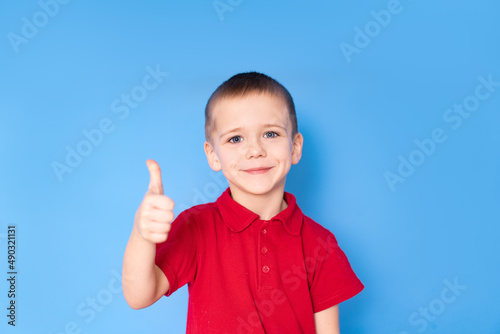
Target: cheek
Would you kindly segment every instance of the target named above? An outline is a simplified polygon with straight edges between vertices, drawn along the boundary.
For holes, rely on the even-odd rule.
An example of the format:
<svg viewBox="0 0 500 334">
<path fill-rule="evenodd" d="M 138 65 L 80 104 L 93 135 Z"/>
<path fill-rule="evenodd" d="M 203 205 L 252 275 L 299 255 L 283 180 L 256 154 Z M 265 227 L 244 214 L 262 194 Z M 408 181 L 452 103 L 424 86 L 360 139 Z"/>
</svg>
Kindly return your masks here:
<svg viewBox="0 0 500 334">
<path fill-rule="evenodd" d="M 225 166 L 231 169 L 235 168 L 237 166 L 237 162 L 232 159 L 226 159 L 225 162 Z"/>
<path fill-rule="evenodd" d="M 288 143 L 283 143 L 280 147 L 276 147 L 276 148 L 273 153 L 274 156 L 282 162 L 286 163 L 287 162 L 291 161 L 292 157 L 291 159 L 292 146 L 287 142 Z"/>
<path fill-rule="evenodd" d="M 238 162 L 234 155 L 230 152 L 220 152 L 223 154 L 219 155 L 219 160 L 222 166 L 227 169 L 233 169 L 237 167 L 238 163 Z"/>
</svg>

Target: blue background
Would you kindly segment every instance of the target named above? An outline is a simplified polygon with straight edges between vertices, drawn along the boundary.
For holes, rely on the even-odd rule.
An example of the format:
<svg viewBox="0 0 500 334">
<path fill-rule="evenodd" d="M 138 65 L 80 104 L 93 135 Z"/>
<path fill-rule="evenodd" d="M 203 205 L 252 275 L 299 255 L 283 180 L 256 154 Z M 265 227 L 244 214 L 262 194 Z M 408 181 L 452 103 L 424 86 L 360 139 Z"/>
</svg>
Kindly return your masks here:
<svg viewBox="0 0 500 334">
<path fill-rule="evenodd" d="M 500 175 L 500 86 L 479 89 L 489 97 L 474 101 L 480 77 L 500 82 L 500 5 L 494 1 L 402 1 L 395 8 L 392 1 L 224 1 L 226 11 L 217 11 L 212 1 L 72 1 L 54 6 L 53 0 L 34 1 L 1 1 L 0 6 L 0 255 L 1 333 L 183 333 L 185 329 L 188 296 L 186 287 L 146 309 L 134 311 L 125 303 L 117 277 L 121 272 L 123 254 L 137 208 L 147 188 L 149 177 L 144 160 L 155 158 L 162 168 L 165 190 L 179 209 L 216 199 L 226 186 L 209 168 L 204 155 L 203 111 L 208 97 L 219 84 L 235 73 L 251 70 L 262 71 L 283 83 L 293 95 L 305 144 L 302 161 L 288 175 L 287 190 L 295 194 L 303 211 L 333 232 L 366 287 L 362 293 L 340 306 L 342 333 L 500 333 L 500 262 L 499 224 Z M 6 234 L 8 225 L 17 224 L 18 247 L 17 328 L 7 325 Z M 468 118 L 446 122 L 447 109 L 466 102 L 480 101 Z M 66 165 L 67 148 L 76 150 L 79 144 L 86 154 L 62 175 L 54 171 L 54 164 Z M 149 68 L 167 72 L 151 91 L 140 88 Z M 83 132 L 98 128 L 103 119 L 111 129 L 89 147 Z M 148 94 L 125 114 L 122 94 Z M 446 139 L 431 150 L 427 140 L 438 127 Z M 400 159 L 411 159 L 419 165 L 405 174 Z M 385 173 L 397 175 L 399 167 L 405 176 L 391 185 Z M 427 142 L 430 154 L 419 153 L 415 140 Z M 384 16 L 388 8 L 398 12 Z M 352 52 L 342 52 L 348 43 Z"/>
</svg>

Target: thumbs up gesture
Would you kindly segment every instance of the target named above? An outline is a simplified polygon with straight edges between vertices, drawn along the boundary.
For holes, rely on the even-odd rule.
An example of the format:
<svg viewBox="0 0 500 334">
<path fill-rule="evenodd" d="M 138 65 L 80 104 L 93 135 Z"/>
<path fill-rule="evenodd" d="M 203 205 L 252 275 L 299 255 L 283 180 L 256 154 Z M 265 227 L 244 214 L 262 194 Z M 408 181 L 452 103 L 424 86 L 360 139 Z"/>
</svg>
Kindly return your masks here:
<svg viewBox="0 0 500 334">
<path fill-rule="evenodd" d="M 150 174 L 150 181 L 148 190 L 136 213 L 134 224 L 135 231 L 144 239 L 155 244 L 165 241 L 171 228 L 170 224 L 174 219 L 174 212 L 173 214 L 174 203 L 171 199 L 163 194 L 163 188 L 160 168 L 157 162 L 151 159 L 146 161 L 147 166 Z"/>
</svg>

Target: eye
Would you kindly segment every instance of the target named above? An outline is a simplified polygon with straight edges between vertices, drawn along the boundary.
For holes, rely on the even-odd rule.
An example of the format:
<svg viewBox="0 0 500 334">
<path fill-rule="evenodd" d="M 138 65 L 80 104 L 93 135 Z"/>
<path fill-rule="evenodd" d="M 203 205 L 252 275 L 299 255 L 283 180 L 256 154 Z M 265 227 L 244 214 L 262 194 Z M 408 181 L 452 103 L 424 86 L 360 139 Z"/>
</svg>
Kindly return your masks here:
<svg viewBox="0 0 500 334">
<path fill-rule="evenodd" d="M 242 140 L 241 136 L 233 136 L 235 137 L 231 137 L 228 141 L 228 142 L 233 143 L 238 143 L 242 141 Z"/>
<path fill-rule="evenodd" d="M 265 133 L 264 137 L 267 138 L 274 138 L 280 135 L 277 135 L 279 134 L 273 131 L 269 131 Z"/>
</svg>

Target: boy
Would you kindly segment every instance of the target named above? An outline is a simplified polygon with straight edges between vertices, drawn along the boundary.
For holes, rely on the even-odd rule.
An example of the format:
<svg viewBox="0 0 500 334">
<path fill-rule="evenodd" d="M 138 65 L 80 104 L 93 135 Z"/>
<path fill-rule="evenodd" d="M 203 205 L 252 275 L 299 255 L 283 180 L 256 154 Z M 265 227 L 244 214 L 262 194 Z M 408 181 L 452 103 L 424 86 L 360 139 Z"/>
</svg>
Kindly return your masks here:
<svg viewBox="0 0 500 334">
<path fill-rule="evenodd" d="M 196 206 L 183 212 L 174 221 L 173 200 L 163 195 L 160 168 L 152 159 L 147 161 L 150 177 L 149 189 L 136 213 L 133 230 L 124 255 L 123 274 L 123 291 L 128 304 L 135 309 L 147 307 L 164 295 L 168 296 L 187 283 L 189 294 L 187 333 L 339 333 L 338 316 L 338 304 L 360 292 L 363 288 L 332 233 L 302 213 L 293 195 L 284 192 L 286 176 L 292 164 L 297 164 L 301 157 L 303 138 L 298 131 L 294 104 L 289 92 L 278 82 L 264 74 L 250 72 L 235 75 L 218 87 L 208 101 L 205 112 L 205 151 L 209 165 L 215 171 L 222 171 L 230 186 L 215 202 Z"/>
</svg>

